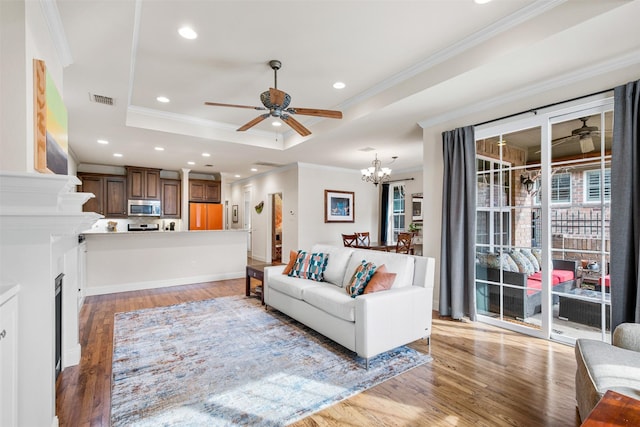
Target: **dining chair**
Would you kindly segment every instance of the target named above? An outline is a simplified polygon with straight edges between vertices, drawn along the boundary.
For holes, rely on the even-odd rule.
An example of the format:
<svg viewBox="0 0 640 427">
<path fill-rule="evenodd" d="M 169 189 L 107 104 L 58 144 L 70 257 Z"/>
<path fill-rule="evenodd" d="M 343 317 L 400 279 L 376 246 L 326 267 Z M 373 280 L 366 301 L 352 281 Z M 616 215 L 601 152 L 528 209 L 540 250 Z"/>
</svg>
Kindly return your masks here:
<svg viewBox="0 0 640 427">
<path fill-rule="evenodd" d="M 357 238 L 357 241 L 356 246 L 368 247 L 371 245 L 370 242 L 370 233 L 368 232 L 356 232 L 355 234 Z"/>
<path fill-rule="evenodd" d="M 406 233 L 402 232 L 399 233 L 397 243 L 394 252 L 399 253 L 409 254 L 413 254 L 412 241 L 413 233 Z"/>
<path fill-rule="evenodd" d="M 343 243 L 345 247 L 355 247 L 356 245 L 356 234 L 342 234 Z"/>
</svg>

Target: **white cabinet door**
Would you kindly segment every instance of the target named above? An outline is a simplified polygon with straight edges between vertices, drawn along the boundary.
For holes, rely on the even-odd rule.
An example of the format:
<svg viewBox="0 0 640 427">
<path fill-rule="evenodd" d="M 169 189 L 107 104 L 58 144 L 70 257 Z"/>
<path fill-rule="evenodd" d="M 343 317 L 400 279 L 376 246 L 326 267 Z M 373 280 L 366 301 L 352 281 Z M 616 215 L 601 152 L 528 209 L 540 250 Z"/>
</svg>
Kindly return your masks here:
<svg viewBox="0 0 640 427">
<path fill-rule="evenodd" d="M 5 295 L 0 293 L 0 426 L 5 427 L 13 427 L 18 426 L 17 415 L 17 344 L 18 346 L 17 334 L 18 312 L 17 293 L 13 290 L 7 300 L 1 296 Z"/>
</svg>

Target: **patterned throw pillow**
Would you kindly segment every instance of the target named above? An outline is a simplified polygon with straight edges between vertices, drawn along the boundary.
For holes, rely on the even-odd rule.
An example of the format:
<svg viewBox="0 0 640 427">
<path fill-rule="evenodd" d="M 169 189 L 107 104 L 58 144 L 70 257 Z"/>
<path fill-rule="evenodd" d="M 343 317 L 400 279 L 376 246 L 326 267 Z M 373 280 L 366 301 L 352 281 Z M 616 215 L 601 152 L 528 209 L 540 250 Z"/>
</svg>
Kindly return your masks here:
<svg viewBox="0 0 640 427">
<path fill-rule="evenodd" d="M 530 248 L 523 248 L 519 250 L 532 264 L 534 268 L 535 272 L 537 272 L 541 270 L 540 265 L 537 259 L 533 254 Z"/>
<path fill-rule="evenodd" d="M 535 272 L 534 267 L 524 254 L 517 250 L 513 250 L 509 254 L 517 266 L 520 273 L 524 273 L 528 276 Z"/>
<path fill-rule="evenodd" d="M 359 266 L 355 270 L 349 282 L 346 287 L 346 291 L 350 296 L 354 298 L 359 295 L 362 294 L 367 284 L 375 272 L 376 268 L 376 265 L 370 262 L 363 260 Z"/>
<path fill-rule="evenodd" d="M 282 273 L 282 274 L 287 275 L 291 272 L 295 263 L 297 259 L 298 252 L 294 251 L 290 251 L 290 254 L 289 261 Z"/>
<path fill-rule="evenodd" d="M 328 254 L 320 253 L 308 253 L 304 251 L 298 251 L 297 258 L 291 271 L 288 275 L 292 277 L 296 277 L 318 281 L 322 281 L 324 272 L 328 261 Z"/>
<path fill-rule="evenodd" d="M 541 269 L 543 264 L 542 260 L 542 256 L 541 249 L 537 248 L 532 248 L 531 251 L 534 256 L 537 260 L 539 264 L 539 265 Z"/>
<path fill-rule="evenodd" d="M 375 292 L 387 290 L 391 288 L 393 284 L 396 277 L 396 273 L 392 273 L 388 272 L 384 264 L 377 268 L 375 272 L 365 287 L 363 294 L 367 294 Z"/>
<path fill-rule="evenodd" d="M 503 271 L 519 272 L 518 267 L 511 257 L 506 253 L 499 254 L 495 253 L 488 253 L 486 259 L 487 263 L 486 265 L 491 268 L 500 269 L 505 270 Z"/>
</svg>

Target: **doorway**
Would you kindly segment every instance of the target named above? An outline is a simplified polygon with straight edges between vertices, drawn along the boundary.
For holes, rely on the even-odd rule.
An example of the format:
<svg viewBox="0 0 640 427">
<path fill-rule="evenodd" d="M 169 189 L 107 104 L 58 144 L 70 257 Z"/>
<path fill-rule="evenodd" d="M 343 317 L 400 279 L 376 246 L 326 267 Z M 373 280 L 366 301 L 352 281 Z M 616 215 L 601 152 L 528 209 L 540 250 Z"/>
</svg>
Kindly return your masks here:
<svg viewBox="0 0 640 427">
<path fill-rule="evenodd" d="M 271 237 L 271 253 L 272 263 L 280 263 L 282 260 L 282 193 L 275 193 L 271 195 L 272 199 L 271 201 L 272 211 L 271 216 L 272 220 L 271 229 L 272 230 Z"/>
<path fill-rule="evenodd" d="M 539 113 L 533 116 L 476 130 L 476 305 L 479 320 L 542 338 L 573 344 L 576 338 L 586 337 L 610 342 L 610 299 L 608 282 L 611 154 L 613 111 L 612 98 L 605 98 Z"/>
<path fill-rule="evenodd" d="M 250 257 L 252 253 L 252 238 L 251 205 L 251 187 L 246 187 L 243 194 L 243 227 L 247 232 L 247 255 Z"/>
</svg>

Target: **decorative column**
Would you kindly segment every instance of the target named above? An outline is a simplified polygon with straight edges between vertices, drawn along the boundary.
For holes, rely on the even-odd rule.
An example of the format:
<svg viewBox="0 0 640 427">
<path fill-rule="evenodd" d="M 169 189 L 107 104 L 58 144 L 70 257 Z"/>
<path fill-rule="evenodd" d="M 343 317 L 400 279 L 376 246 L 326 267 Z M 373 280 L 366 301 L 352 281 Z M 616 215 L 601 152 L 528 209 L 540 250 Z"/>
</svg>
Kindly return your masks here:
<svg viewBox="0 0 640 427">
<path fill-rule="evenodd" d="M 181 224 L 181 231 L 188 230 L 189 228 L 189 189 L 190 191 L 189 182 L 189 175 L 190 169 L 186 168 L 181 169 L 182 194 L 182 198 L 181 215 L 182 219 Z"/>
</svg>

